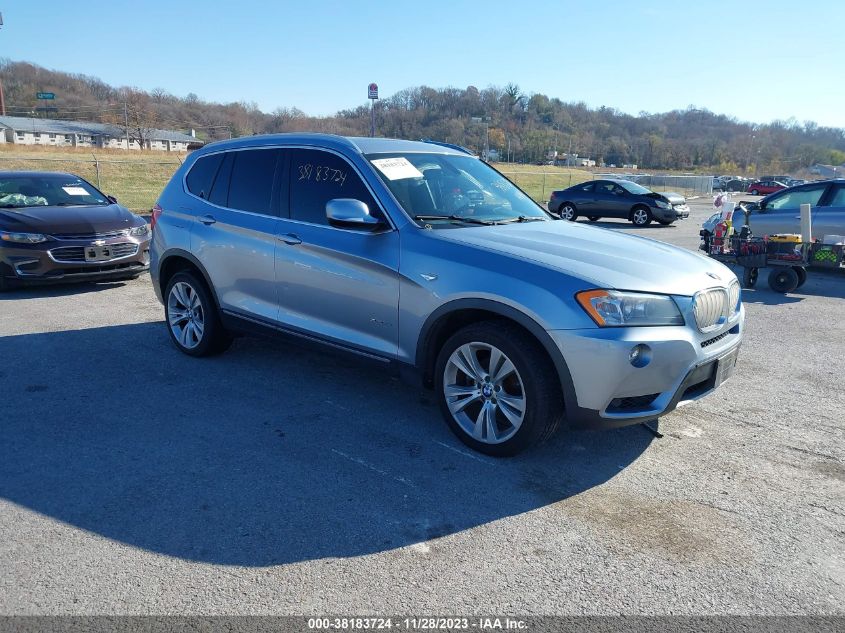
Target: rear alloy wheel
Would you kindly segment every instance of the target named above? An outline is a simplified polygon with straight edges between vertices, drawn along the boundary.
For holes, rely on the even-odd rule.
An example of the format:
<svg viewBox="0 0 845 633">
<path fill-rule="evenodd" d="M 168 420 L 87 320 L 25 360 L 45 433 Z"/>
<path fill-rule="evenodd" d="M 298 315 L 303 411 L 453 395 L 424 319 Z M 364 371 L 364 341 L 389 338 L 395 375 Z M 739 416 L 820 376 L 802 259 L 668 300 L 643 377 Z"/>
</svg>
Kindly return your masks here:
<svg viewBox="0 0 845 633">
<path fill-rule="evenodd" d="M 165 313 L 168 330 L 172 340 L 179 350 L 186 354 L 199 357 L 217 354 L 228 348 L 232 340 L 230 335 L 223 329 L 216 307 L 206 286 L 191 272 L 179 272 L 169 281 L 166 292 Z"/>
<path fill-rule="evenodd" d="M 591 222 L 595 222 L 599 220 L 601 218 L 598 216 L 588 216 L 588 220 Z"/>
<path fill-rule="evenodd" d="M 453 432 L 466 444 L 477 451 L 496 456 L 510 456 L 552 435 L 563 418 L 563 403 L 555 369 L 538 343 L 524 331 L 507 322 L 491 321 L 468 326 L 460 330 L 445 343 L 437 358 L 435 380 L 442 414 Z"/>
<path fill-rule="evenodd" d="M 637 226 L 646 226 L 650 224 L 652 220 L 651 212 L 645 207 L 636 207 L 631 214 L 631 222 Z"/>
<path fill-rule="evenodd" d="M 776 292 L 783 293 L 788 293 L 793 291 L 799 286 L 799 274 L 791 267 L 775 267 L 769 274 L 768 282 L 771 289 Z"/>
<path fill-rule="evenodd" d="M 578 216 L 575 206 L 570 203 L 564 203 L 559 209 L 559 214 L 562 220 L 575 221 Z"/>
</svg>

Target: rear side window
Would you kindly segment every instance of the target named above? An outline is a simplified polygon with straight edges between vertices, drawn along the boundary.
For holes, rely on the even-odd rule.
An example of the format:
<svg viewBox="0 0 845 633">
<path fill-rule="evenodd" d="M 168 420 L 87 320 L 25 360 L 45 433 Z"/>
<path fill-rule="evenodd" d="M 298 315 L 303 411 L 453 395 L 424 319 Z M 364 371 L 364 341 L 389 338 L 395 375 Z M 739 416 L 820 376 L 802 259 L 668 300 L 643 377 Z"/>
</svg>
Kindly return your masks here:
<svg viewBox="0 0 845 633">
<path fill-rule="evenodd" d="M 594 189 L 594 182 L 590 182 L 577 188 L 581 191 L 588 192 L 592 192 Z"/>
<path fill-rule="evenodd" d="M 208 199 L 216 175 L 223 159 L 223 154 L 215 154 L 198 159 L 187 175 L 186 182 L 189 192 L 204 199 Z"/>
<path fill-rule="evenodd" d="M 347 161 L 334 154 L 318 150 L 299 149 L 292 152 L 290 167 L 290 215 L 292 219 L 315 224 L 328 224 L 325 208 L 328 201 L 338 198 L 350 198 L 366 203 L 373 217 L 384 218 L 362 180 Z"/>
<path fill-rule="evenodd" d="M 264 214 L 270 214 L 273 189 L 277 163 L 280 152 L 274 148 L 264 150 L 246 150 L 234 152 L 234 160 L 229 187 L 227 207 L 234 209 Z"/>
<path fill-rule="evenodd" d="M 208 200 L 213 204 L 223 207 L 228 206 L 228 199 L 229 187 L 234 159 L 234 152 L 226 152 L 213 184 Z"/>
<path fill-rule="evenodd" d="M 834 192 L 834 194 L 829 206 L 834 207 L 845 207 L 845 186 L 838 186 Z"/>
</svg>

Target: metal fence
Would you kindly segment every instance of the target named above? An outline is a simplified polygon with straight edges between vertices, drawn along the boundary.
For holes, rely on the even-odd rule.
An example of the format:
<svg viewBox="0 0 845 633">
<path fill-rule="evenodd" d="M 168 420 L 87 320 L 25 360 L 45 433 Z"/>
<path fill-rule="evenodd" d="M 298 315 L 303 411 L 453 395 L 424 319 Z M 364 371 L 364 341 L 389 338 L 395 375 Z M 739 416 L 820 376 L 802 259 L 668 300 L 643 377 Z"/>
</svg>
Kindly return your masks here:
<svg viewBox="0 0 845 633">
<path fill-rule="evenodd" d="M 169 160 L 129 160 L 98 156 L 92 153 L 90 159 L 81 154 L 76 158 L 61 158 L 6 155 L 0 152 L 0 170 L 32 170 L 68 172 L 76 174 L 91 182 L 107 194 L 115 196 L 125 206 L 135 211 L 147 211 L 151 209 L 158 196 L 183 161 L 175 155 Z M 644 174 L 638 173 L 595 173 L 582 170 L 527 171 L 508 168 L 512 165 L 501 164 L 496 167 L 540 204 L 546 204 L 552 191 L 563 189 L 592 179 L 611 178 L 631 180 L 658 192 L 674 191 L 687 197 L 711 195 L 713 190 L 713 180 L 711 176 Z"/>
<path fill-rule="evenodd" d="M 134 211 L 149 211 L 163 189 L 182 162 L 178 156 L 174 156 L 175 160 L 125 160 L 106 158 L 91 154 L 91 158 L 80 156 L 76 158 L 60 158 L 4 155 L 0 152 L 0 170 L 24 170 L 66 172 L 75 174 L 94 184 L 106 194 L 115 196 L 121 204 Z"/>
<path fill-rule="evenodd" d="M 581 170 L 563 171 L 527 171 L 511 170 L 503 166 L 497 166 L 500 172 L 506 176 L 521 188 L 536 201 L 546 205 L 552 191 L 564 189 L 590 180 L 610 178 L 628 180 L 658 192 L 676 192 L 688 198 L 711 195 L 713 191 L 713 176 L 612 173 L 594 173 Z"/>
</svg>

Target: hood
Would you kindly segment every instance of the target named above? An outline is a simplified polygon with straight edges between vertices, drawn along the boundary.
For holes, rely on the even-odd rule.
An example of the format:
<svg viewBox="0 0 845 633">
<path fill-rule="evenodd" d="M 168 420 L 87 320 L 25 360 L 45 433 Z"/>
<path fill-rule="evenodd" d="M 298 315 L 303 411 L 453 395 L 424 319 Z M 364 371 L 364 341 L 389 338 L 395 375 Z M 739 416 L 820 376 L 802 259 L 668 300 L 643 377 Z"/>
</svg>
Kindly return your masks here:
<svg viewBox="0 0 845 633">
<path fill-rule="evenodd" d="M 683 205 L 687 203 L 685 197 L 680 194 L 673 192 L 665 192 L 661 193 L 655 192 L 650 192 L 652 193 L 642 195 L 656 199 L 663 199 L 668 200 L 671 204 L 676 205 Z"/>
<path fill-rule="evenodd" d="M 468 227 L 438 231 L 439 238 L 532 261 L 584 280 L 588 287 L 605 288 L 690 296 L 701 289 L 717 286 L 726 286 L 736 277 L 727 267 L 712 259 L 694 252 L 650 239 L 583 224 L 561 221 L 550 221 L 483 227 Z"/>
<path fill-rule="evenodd" d="M 60 207 L 50 206 L 28 207 L 19 209 L 0 209 L 0 229 L 10 231 L 51 234 L 100 233 L 125 229 L 134 225 L 136 216 L 126 209 L 116 204 L 105 206 Z"/>
</svg>

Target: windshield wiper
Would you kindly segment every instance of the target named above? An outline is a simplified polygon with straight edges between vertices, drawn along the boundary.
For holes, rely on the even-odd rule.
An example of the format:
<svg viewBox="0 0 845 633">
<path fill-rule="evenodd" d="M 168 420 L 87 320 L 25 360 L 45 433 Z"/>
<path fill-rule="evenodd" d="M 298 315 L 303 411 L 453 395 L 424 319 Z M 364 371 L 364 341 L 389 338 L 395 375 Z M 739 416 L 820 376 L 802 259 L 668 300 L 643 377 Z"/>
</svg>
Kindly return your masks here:
<svg viewBox="0 0 845 633">
<path fill-rule="evenodd" d="M 546 221 L 546 218 L 539 216 L 528 216 L 520 215 L 520 216 L 511 218 L 507 218 L 495 221 L 495 223 L 499 224 L 514 223 L 518 222 L 520 223 L 524 222 L 539 221 Z"/>
<path fill-rule="evenodd" d="M 487 226 L 496 224 L 498 222 L 479 219 L 470 217 L 453 215 L 443 216 L 445 215 L 415 215 L 412 219 L 425 221 L 428 220 L 449 220 L 473 224 L 483 225 Z"/>
</svg>

